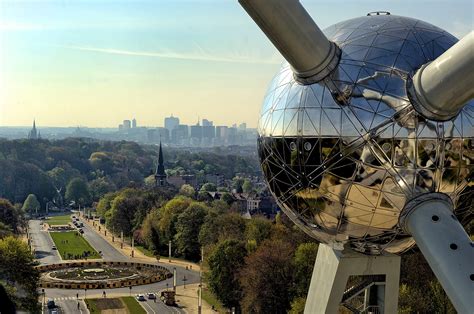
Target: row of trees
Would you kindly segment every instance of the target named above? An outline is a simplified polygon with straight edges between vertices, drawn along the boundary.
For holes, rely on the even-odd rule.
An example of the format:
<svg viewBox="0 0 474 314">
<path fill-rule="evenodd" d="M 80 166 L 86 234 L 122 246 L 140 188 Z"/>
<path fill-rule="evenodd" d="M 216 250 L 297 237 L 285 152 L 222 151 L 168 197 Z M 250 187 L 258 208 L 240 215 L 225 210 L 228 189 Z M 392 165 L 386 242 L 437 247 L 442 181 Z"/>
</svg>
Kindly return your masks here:
<svg viewBox="0 0 474 314">
<path fill-rule="evenodd" d="M 23 203 L 29 194 L 34 194 L 44 210 L 46 203 L 51 201 L 60 206 L 66 201 L 74 200 L 78 203 L 89 204 L 97 201 L 106 194 L 127 187 L 141 187 L 145 185 L 145 178 L 149 177 L 153 172 L 157 156 L 157 148 L 153 146 L 141 146 L 133 142 L 102 142 L 78 138 L 70 138 L 62 140 L 53 141 L 43 140 L 15 140 L 11 141 L 0 139 L 0 195 L 14 203 Z M 253 174 L 257 172 L 259 168 L 256 156 L 249 156 L 227 155 L 221 152 L 191 152 L 186 150 L 169 148 L 165 150 L 165 166 L 170 174 L 194 174 L 200 178 L 207 174 L 220 173 L 231 179 L 238 172 Z M 68 197 L 67 193 L 68 187 L 72 180 L 78 179 L 87 184 L 87 191 L 79 197 Z"/>
<path fill-rule="evenodd" d="M 205 278 L 212 293 L 228 308 L 234 307 L 245 313 L 302 313 L 311 277 L 318 246 L 283 214 L 272 220 L 262 217 L 254 217 L 250 220 L 242 218 L 239 213 L 233 211 L 227 203 L 221 200 L 205 202 L 196 201 L 183 189 L 180 194 L 166 201 L 162 197 L 161 202 L 149 204 L 150 210 L 145 214 L 142 222 L 133 226 L 135 240 L 146 247 L 157 255 L 167 255 L 168 241 L 173 243 L 173 255 L 194 261 L 201 260 L 201 248 L 205 249 Z M 400 299 L 400 309 L 402 313 L 438 313 L 455 313 L 449 300 L 421 254 L 415 251 L 402 257 L 402 265 Z M 120 195 L 114 195 L 111 208 L 122 202 Z M 136 208 L 144 208 L 140 204 Z"/>
</svg>

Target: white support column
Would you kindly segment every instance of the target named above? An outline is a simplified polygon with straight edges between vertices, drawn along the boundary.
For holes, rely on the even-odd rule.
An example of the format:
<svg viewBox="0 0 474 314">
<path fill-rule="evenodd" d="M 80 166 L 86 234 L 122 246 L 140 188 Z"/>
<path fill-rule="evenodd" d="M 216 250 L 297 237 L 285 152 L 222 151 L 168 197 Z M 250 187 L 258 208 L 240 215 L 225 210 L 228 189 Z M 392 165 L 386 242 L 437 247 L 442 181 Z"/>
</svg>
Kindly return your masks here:
<svg viewBox="0 0 474 314">
<path fill-rule="evenodd" d="M 407 232 L 411 234 L 454 306 L 459 313 L 471 313 L 474 309 L 474 245 L 461 224 L 453 214 L 453 204 L 447 195 L 439 193 L 428 193 L 419 196 L 410 201 L 405 207 L 406 215 L 402 221 Z"/>
<path fill-rule="evenodd" d="M 400 269 L 400 257 L 395 255 L 369 256 L 353 252 L 343 252 L 334 250 L 330 246 L 320 243 L 311 281 L 305 308 L 305 314 L 322 313 L 337 313 L 344 294 L 349 277 L 356 275 L 385 275 L 385 287 L 383 313 L 397 313 Z"/>
</svg>

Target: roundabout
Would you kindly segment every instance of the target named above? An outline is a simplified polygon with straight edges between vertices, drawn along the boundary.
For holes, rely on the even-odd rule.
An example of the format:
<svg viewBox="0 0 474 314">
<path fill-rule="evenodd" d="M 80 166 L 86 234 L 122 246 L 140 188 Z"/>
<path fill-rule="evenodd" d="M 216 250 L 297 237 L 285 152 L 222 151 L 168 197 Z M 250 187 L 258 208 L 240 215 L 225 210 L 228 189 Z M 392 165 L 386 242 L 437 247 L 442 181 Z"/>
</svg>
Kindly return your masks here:
<svg viewBox="0 0 474 314">
<path fill-rule="evenodd" d="M 74 289 L 93 289 L 116 288 L 136 286 L 159 282 L 172 277 L 171 273 L 167 268 L 158 265 L 145 263 L 127 262 L 95 261 L 84 261 L 80 262 L 74 262 L 54 264 L 36 267 L 40 273 L 40 287 L 45 288 Z"/>
</svg>

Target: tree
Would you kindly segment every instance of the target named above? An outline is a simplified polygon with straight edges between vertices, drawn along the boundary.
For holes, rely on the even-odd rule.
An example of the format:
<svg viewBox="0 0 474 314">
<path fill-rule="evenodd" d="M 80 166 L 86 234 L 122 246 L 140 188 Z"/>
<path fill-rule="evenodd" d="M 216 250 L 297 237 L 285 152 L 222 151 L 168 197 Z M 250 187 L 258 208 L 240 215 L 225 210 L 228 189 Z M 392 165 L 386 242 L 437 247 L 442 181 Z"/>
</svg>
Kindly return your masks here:
<svg viewBox="0 0 474 314">
<path fill-rule="evenodd" d="M 201 187 L 200 191 L 207 192 L 216 192 L 217 190 L 217 188 L 215 184 L 213 183 L 206 183 Z"/>
<path fill-rule="evenodd" d="M 235 240 L 225 240 L 217 245 L 211 254 L 208 259 L 209 267 L 209 273 L 208 280 L 210 289 L 226 307 L 240 307 L 240 301 L 242 297 L 242 290 L 237 275 L 238 271 L 243 264 L 246 256 L 246 250 L 243 242 Z"/>
<path fill-rule="evenodd" d="M 39 273 L 34 267 L 34 258 L 31 253 L 27 244 L 20 240 L 12 236 L 8 236 L 0 240 L 0 281 L 5 283 L 6 292 L 15 291 L 20 287 L 24 292 L 25 296 L 10 295 L 10 298 L 15 301 L 17 307 L 28 311 L 34 313 L 40 312 L 40 306 L 38 302 L 38 294 L 37 289 L 39 278 Z"/>
<path fill-rule="evenodd" d="M 239 271 L 239 280 L 243 290 L 244 296 L 241 303 L 244 313 L 286 313 L 290 308 L 290 303 L 293 298 L 292 290 L 293 274 L 294 270 L 292 265 L 293 249 L 292 244 L 282 239 L 268 239 L 261 244 L 256 251 L 245 259 L 245 266 Z"/>
<path fill-rule="evenodd" d="M 88 202 L 90 198 L 90 193 L 88 187 L 86 183 L 83 179 L 79 178 L 73 178 L 68 184 L 66 190 L 66 198 L 70 201 L 74 201 L 76 205 L 79 205 L 84 204 Z"/>
<path fill-rule="evenodd" d="M 207 206 L 201 203 L 193 202 L 178 216 L 176 223 L 176 233 L 174 237 L 176 245 L 177 252 L 187 259 L 195 261 L 198 261 L 200 257 L 200 245 L 198 239 L 200 229 L 203 223 L 208 210 Z"/>
<path fill-rule="evenodd" d="M 195 194 L 195 190 L 192 186 L 188 184 L 183 184 L 185 185 L 182 185 L 179 191 L 179 195 L 180 194 L 187 197 L 194 198 Z"/>
<path fill-rule="evenodd" d="M 299 297 L 303 297 L 306 296 L 310 283 L 318 248 L 318 244 L 313 242 L 308 243 L 302 243 L 297 247 L 293 261 L 295 270 L 295 276 L 296 292 Z"/>
<path fill-rule="evenodd" d="M 242 190 L 244 193 L 248 193 L 252 192 L 253 188 L 253 186 L 250 180 L 249 179 L 245 179 L 243 184 L 242 185 Z"/>
<path fill-rule="evenodd" d="M 26 212 L 34 213 L 35 211 L 40 209 L 40 204 L 38 200 L 34 194 L 29 194 L 24 203 L 22 209 Z"/>
<path fill-rule="evenodd" d="M 159 213 L 157 209 L 153 209 L 148 214 L 143 222 L 142 227 L 142 236 L 145 243 L 148 249 L 152 251 L 155 256 L 159 256 L 160 239 L 159 220 Z"/>
<path fill-rule="evenodd" d="M 174 198 L 169 201 L 159 210 L 160 214 L 159 228 L 164 237 L 164 241 L 168 242 L 168 241 L 172 240 L 176 232 L 176 223 L 179 215 L 191 204 L 192 200 L 190 198 L 179 196 Z"/>
<path fill-rule="evenodd" d="M 296 297 L 291 303 L 291 309 L 289 312 L 289 314 L 303 314 L 304 312 L 305 305 L 306 301 L 306 298 L 302 297 Z"/>
<path fill-rule="evenodd" d="M 8 200 L 0 198 L 0 223 L 4 225 L 1 227 L 0 236 L 1 238 L 1 234 L 5 235 L 11 232 L 17 232 L 22 223 L 24 218 L 23 215 L 23 211 L 17 207 L 13 206 Z"/>
<path fill-rule="evenodd" d="M 96 201 L 100 200 L 104 195 L 115 190 L 116 186 L 110 181 L 105 177 L 101 177 L 96 179 L 95 179 L 90 182 L 89 185 L 90 194 L 93 200 Z"/>
<path fill-rule="evenodd" d="M 210 213 L 206 216 L 205 221 L 200 230 L 199 235 L 199 243 L 204 246 L 214 244 L 221 240 L 241 240 L 244 238 L 245 224 L 246 220 L 236 213 L 230 213 L 220 214 L 216 211 Z"/>
<path fill-rule="evenodd" d="M 248 241 L 254 240 L 258 244 L 259 244 L 270 236 L 272 227 L 272 222 L 264 217 L 260 217 L 256 216 L 249 220 L 246 226 L 245 232 L 245 236 Z"/>
</svg>

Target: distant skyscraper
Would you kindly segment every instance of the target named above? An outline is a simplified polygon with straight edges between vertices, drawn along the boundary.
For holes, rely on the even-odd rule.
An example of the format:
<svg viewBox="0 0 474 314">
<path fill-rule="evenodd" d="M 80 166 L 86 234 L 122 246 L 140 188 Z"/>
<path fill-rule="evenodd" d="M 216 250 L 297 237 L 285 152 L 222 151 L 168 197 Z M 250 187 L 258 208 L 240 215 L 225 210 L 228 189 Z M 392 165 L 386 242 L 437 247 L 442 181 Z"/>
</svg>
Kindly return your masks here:
<svg viewBox="0 0 474 314">
<path fill-rule="evenodd" d="M 173 117 L 173 115 L 169 116 L 171 117 L 165 117 L 164 122 L 164 127 L 170 131 L 170 132 L 174 130 L 179 124 L 179 118 L 177 117 Z"/>
<path fill-rule="evenodd" d="M 199 125 L 193 125 L 190 127 L 191 131 L 190 137 L 192 138 L 201 139 L 203 134 L 203 127 Z"/>
<path fill-rule="evenodd" d="M 35 140 L 40 138 L 40 135 L 36 128 L 35 119 L 33 122 L 33 126 L 29 133 L 28 134 L 28 139 L 30 139 Z"/>
<path fill-rule="evenodd" d="M 166 184 L 166 177 L 167 177 L 165 172 L 163 155 L 161 141 L 160 142 L 159 149 L 159 153 L 157 165 L 155 172 L 155 180 L 156 186 L 165 186 Z"/>
<path fill-rule="evenodd" d="M 131 128 L 131 121 L 129 120 L 123 120 L 123 127 L 126 131 L 127 130 Z"/>
<path fill-rule="evenodd" d="M 136 128 L 137 126 L 137 122 L 135 118 L 132 120 L 132 128 Z"/>
<path fill-rule="evenodd" d="M 213 126 L 213 121 L 210 121 L 206 119 L 203 119 L 202 122 L 202 126 L 205 127 L 209 126 Z"/>
</svg>

